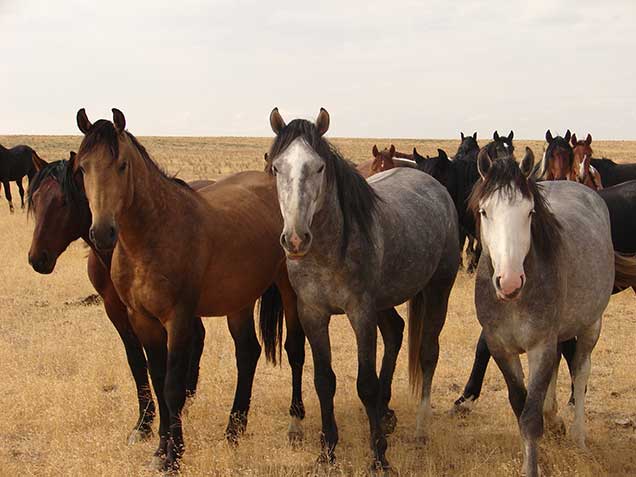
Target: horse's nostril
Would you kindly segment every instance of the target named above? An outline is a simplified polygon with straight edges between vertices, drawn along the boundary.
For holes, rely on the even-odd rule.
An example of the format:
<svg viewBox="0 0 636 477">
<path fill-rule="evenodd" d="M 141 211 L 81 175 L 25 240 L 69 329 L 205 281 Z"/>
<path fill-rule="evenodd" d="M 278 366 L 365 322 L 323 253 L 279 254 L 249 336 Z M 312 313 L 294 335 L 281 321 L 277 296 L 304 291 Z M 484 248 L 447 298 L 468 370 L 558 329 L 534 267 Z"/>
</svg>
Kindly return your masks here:
<svg viewBox="0 0 636 477">
<path fill-rule="evenodd" d="M 284 232 L 280 237 L 280 242 L 283 247 L 285 247 L 287 243 L 286 238 Z"/>
<path fill-rule="evenodd" d="M 303 239 L 306 243 L 307 242 L 310 240 L 310 235 L 309 233 L 305 233 Z"/>
<path fill-rule="evenodd" d="M 89 237 L 92 242 L 95 242 L 95 233 L 94 228 L 91 227 L 89 231 Z"/>
<path fill-rule="evenodd" d="M 113 240 L 116 238 L 116 229 L 112 226 L 111 226 L 109 231 L 110 235 L 110 239 Z"/>
<path fill-rule="evenodd" d="M 501 285 L 500 280 L 501 282 L 501 277 L 499 276 L 497 277 L 496 278 L 496 285 L 497 289 L 501 289 Z"/>
</svg>

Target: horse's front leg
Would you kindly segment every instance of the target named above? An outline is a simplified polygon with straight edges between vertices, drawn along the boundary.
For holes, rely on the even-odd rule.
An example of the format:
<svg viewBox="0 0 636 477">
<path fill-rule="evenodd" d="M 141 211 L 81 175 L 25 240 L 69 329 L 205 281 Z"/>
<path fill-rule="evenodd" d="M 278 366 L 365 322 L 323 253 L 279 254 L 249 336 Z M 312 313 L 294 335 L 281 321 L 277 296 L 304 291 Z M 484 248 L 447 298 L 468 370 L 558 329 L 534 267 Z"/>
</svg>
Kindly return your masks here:
<svg viewBox="0 0 636 477">
<path fill-rule="evenodd" d="M 318 464 L 334 464 L 336 459 L 335 450 L 338 440 L 338 431 L 334 414 L 334 398 L 336 387 L 336 377 L 331 364 L 331 354 L 329 332 L 328 328 L 331 316 L 330 312 L 305 305 L 299 299 L 298 304 L 300 321 L 311 347 L 314 364 L 314 382 L 320 403 L 322 427 L 321 438 L 321 453 L 318 459 Z"/>
<path fill-rule="evenodd" d="M 470 412 L 472 404 L 479 398 L 488 364 L 491 356 L 482 330 L 482 332 L 479 337 L 476 349 L 474 361 L 470 376 L 461 396 L 454 402 L 454 413 L 463 414 Z"/>
<path fill-rule="evenodd" d="M 18 179 L 17 178 L 16 182 L 21 200 L 21 209 L 25 209 L 24 194 L 25 193 L 22 182 L 22 177 Z"/>
<path fill-rule="evenodd" d="M 550 382 L 553 376 L 557 360 L 557 343 L 555 338 L 528 351 L 529 374 L 528 379 L 528 391 L 523 410 L 519 418 L 519 426 L 524 446 L 524 462 L 523 467 L 526 477 L 535 477 L 539 475 L 538 454 L 538 441 L 544 434 L 544 422 L 543 417 L 545 401 Z"/>
<path fill-rule="evenodd" d="M 380 374 L 380 391 L 382 399 L 382 407 L 381 411 L 382 419 L 381 423 L 385 434 L 389 434 L 393 432 L 397 424 L 397 419 L 393 410 L 389 408 L 392 390 L 392 381 L 399 352 L 403 341 L 404 321 L 393 307 L 380 313 L 378 324 L 384 343 L 384 354 Z"/>
<path fill-rule="evenodd" d="M 238 375 L 234 401 L 225 434 L 229 443 L 237 444 L 240 436 L 246 429 L 255 371 L 261 352 L 261 347 L 257 338 L 254 326 L 253 309 L 254 303 L 237 313 L 228 315 L 227 319 L 228 327 L 235 344 L 235 353 Z"/>
<path fill-rule="evenodd" d="M 381 424 L 383 401 L 380 384 L 376 369 L 377 327 L 379 319 L 378 313 L 370 306 L 359 306 L 352 310 L 347 310 L 347 315 L 355 333 L 358 353 L 358 366 L 357 389 L 359 397 L 365 407 L 370 426 L 371 448 L 374 455 L 372 470 L 388 470 L 390 466 L 386 458 L 387 440 Z"/>
<path fill-rule="evenodd" d="M 194 330 L 194 310 L 189 306 L 178 304 L 172 312 L 162 319 L 167 335 L 167 360 L 165 384 L 164 390 L 166 403 L 169 411 L 169 439 L 167 443 L 164 470 L 173 471 L 178 471 L 181 458 L 185 449 L 183 437 L 181 414 L 186 398 L 186 389 L 191 357 L 190 347 Z"/>
</svg>

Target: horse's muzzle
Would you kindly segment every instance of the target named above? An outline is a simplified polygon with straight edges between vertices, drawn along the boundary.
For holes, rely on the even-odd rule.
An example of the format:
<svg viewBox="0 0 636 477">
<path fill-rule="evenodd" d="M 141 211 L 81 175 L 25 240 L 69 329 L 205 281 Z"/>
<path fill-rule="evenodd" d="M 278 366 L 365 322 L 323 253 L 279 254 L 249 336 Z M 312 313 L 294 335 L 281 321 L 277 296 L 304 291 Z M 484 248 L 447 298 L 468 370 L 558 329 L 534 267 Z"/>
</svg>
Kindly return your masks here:
<svg viewBox="0 0 636 477">
<path fill-rule="evenodd" d="M 89 237 L 97 249 L 104 251 L 111 251 L 115 246 L 118 235 L 118 230 L 116 226 L 112 224 L 98 224 L 91 227 L 89 231 Z"/>
<path fill-rule="evenodd" d="M 299 234 L 294 231 L 290 232 L 284 231 L 281 235 L 280 242 L 286 254 L 287 258 L 294 260 L 304 257 L 308 252 L 311 246 L 312 240 L 312 236 L 310 232 L 307 232 Z"/>
<path fill-rule="evenodd" d="M 29 254 L 28 259 L 29 263 L 35 271 L 41 274 L 49 274 L 53 271 L 55 266 L 56 260 L 48 254 L 46 250 L 43 250 L 39 255 L 35 256 Z"/>
<path fill-rule="evenodd" d="M 513 301 L 518 299 L 525 284 L 525 275 L 521 275 L 518 277 L 507 277 L 497 276 L 495 280 L 495 287 L 498 298 L 499 298 L 505 301 Z"/>
</svg>

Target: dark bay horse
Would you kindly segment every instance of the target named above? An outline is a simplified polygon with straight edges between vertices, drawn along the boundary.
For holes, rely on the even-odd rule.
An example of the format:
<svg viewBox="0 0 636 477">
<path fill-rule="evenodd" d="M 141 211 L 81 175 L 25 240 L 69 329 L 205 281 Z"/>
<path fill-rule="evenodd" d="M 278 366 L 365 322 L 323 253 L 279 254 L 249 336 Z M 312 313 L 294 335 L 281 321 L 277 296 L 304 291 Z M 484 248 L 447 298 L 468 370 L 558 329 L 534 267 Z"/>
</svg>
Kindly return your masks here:
<svg viewBox="0 0 636 477">
<path fill-rule="evenodd" d="M 34 161 L 40 158 L 33 149 L 25 145 L 21 145 L 8 149 L 0 144 L 0 181 L 4 188 L 6 198 L 9 204 L 10 212 L 13 213 L 14 209 L 10 187 L 10 181 L 14 181 L 17 184 L 21 200 L 21 207 L 25 208 L 24 193 L 24 189 L 22 183 L 23 178 L 26 176 L 30 181 L 35 173 Z"/>
<path fill-rule="evenodd" d="M 605 158 L 600 159 L 596 158 L 591 158 L 591 164 L 599 173 L 602 181 L 603 187 L 608 187 L 632 180 L 636 180 L 636 163 L 623 164 L 619 164 L 609 159 Z"/>
<path fill-rule="evenodd" d="M 477 141 L 477 132 L 475 132 L 471 135 L 465 136 L 463 132 L 460 132 L 460 144 L 456 153 L 453 159 L 456 160 L 463 160 L 476 161 L 480 148 Z"/>
<path fill-rule="evenodd" d="M 111 279 L 118 294 L 129 310 L 132 325 L 146 352 L 160 413 L 159 444 L 153 461 L 160 469 L 177 471 L 184 448 L 181 415 L 186 395 L 185 377 L 191 353 L 189 344 L 194 330 L 193 316 L 227 316 L 229 328 L 235 341 L 238 370 L 237 396 L 233 405 L 226 434 L 231 443 L 245 430 L 254 374 L 261 349 L 254 328 L 253 311 L 256 300 L 261 297 L 261 328 L 268 355 L 275 356 L 282 332 L 282 304 L 287 324 L 286 348 L 292 368 L 293 390 L 289 436 L 301 433 L 300 421 L 304 415 L 301 392 L 304 357 L 304 335 L 297 318 L 295 294 L 288 279 L 283 252 L 278 241 L 283 226 L 273 178 L 264 172 L 247 172 L 235 174 L 197 192 L 173 180 L 162 171 L 132 134 L 126 131 L 124 114 L 113 108 L 113 122 L 101 119 L 92 125 L 82 108 L 77 115 L 78 128 L 85 134 L 74 167 L 83 173 L 85 191 L 92 215 L 89 237 L 99 251 L 112 251 Z"/>
<path fill-rule="evenodd" d="M 148 380 L 147 363 L 142 346 L 131 326 L 126 308 L 116 292 L 110 277 L 111 252 L 99 252 L 89 238 L 89 230 L 92 219 L 87 200 L 84 194 L 81 174 L 72 173 L 76 154 L 71 151 L 70 160 L 47 163 L 39 158 L 34 159 L 37 172 L 29 184 L 28 197 L 29 213 L 35 217 L 35 226 L 29 254 L 29 262 L 36 272 L 46 274 L 52 273 L 58 258 L 74 240 L 82 239 L 90 248 L 87 264 L 88 277 L 95 289 L 103 299 L 106 313 L 123 342 L 129 366 L 135 382 L 139 409 L 138 420 L 128 438 L 129 445 L 152 436 L 152 423 L 156 412 Z M 186 388 L 189 396 L 195 395 L 198 378 L 200 357 L 203 350 L 205 330 L 199 317 L 195 317 L 195 332 L 192 339 L 192 357 L 188 372 Z M 198 189 L 210 185 L 213 181 L 197 181 L 195 185 Z"/>
<path fill-rule="evenodd" d="M 591 362 L 590 357 L 599 337 L 603 312 L 608 304 L 614 281 L 614 263 L 608 209 L 599 195 L 582 185 L 569 181 L 547 181 L 537 185 L 532 177 L 533 156 L 528 147 L 521 166 L 511 157 L 492 161 L 486 150 L 479 154 L 478 163 L 482 180 L 475 188 L 470 200 L 470 207 L 475 215 L 483 249 L 476 276 L 475 291 L 476 312 L 488 346 L 506 381 L 511 406 L 518 420 L 524 450 L 523 474 L 529 477 L 539 476 L 537 443 L 543 434 L 545 421 L 549 428 L 560 433 L 565 425 L 557 413 L 556 388 L 559 360 L 558 343 L 577 338 L 573 363 L 575 410 L 570 435 L 579 447 L 585 448 L 585 391 L 590 373 Z M 527 391 L 519 356 L 522 352 L 528 354 L 529 370 Z M 570 240 L 566 238 L 583 236 L 585 240 Z"/>
<path fill-rule="evenodd" d="M 438 337 L 445 321 L 449 296 L 458 269 L 459 259 L 457 214 L 450 196 L 441 184 L 426 174 L 407 168 L 395 168 L 375 175 L 366 181 L 323 136 L 329 128 L 330 119 L 326 110 L 321 109 L 315 124 L 298 118 L 287 125 L 275 107 L 270 116 L 270 124 L 276 136 L 269 152 L 276 181 L 284 225 L 280 240 L 286 254 L 290 280 L 298 295 L 299 316 L 311 346 L 315 373 L 314 380 L 321 407 L 322 423 L 320 463 L 334 463 L 338 434 L 334 413 L 336 378 L 331 365 L 329 322 L 333 314 L 346 313 L 355 334 L 358 354 L 357 390 L 369 419 L 374 470 L 386 471 L 390 467 L 386 457 L 387 439 L 383 420 L 389 411 L 391 382 L 402 334 L 402 323 L 394 319 L 396 306 L 409 300 L 409 371 L 414 389 L 421 390 L 422 398 L 417 414 L 416 437 L 425 439 L 432 412 L 430 402 L 431 384 L 439 353 Z M 385 351 L 379 378 L 376 369 L 377 325 L 383 332 Z"/>
<path fill-rule="evenodd" d="M 485 146 L 487 150 L 490 157 L 494 158 L 505 157 L 510 154 L 514 153 L 514 143 L 513 145 L 514 132 L 511 130 L 508 136 L 500 136 L 496 130 L 495 130 L 493 134 L 493 141 L 489 143 Z"/>
</svg>

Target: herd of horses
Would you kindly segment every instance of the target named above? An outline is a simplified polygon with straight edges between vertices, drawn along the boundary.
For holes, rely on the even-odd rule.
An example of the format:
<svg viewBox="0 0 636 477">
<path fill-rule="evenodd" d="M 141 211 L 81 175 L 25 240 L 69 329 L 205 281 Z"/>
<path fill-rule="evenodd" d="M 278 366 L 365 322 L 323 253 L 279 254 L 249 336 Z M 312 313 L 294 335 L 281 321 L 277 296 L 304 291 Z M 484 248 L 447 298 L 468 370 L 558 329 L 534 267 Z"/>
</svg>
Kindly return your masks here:
<svg viewBox="0 0 636 477">
<path fill-rule="evenodd" d="M 467 238 L 470 271 L 475 271 L 475 306 L 482 329 L 470 378 L 454 408 L 465 413 L 480 395 L 486 367 L 491 355 L 503 374 L 523 442 L 523 471 L 529 476 L 539 475 L 537 442 L 545 430 L 566 432 L 556 403 L 556 380 L 561 353 L 566 359 L 571 373 L 574 420 L 569 432 L 580 448 L 585 446 L 584 405 L 592 351 L 599 337 L 602 315 L 612 294 L 636 285 L 636 168 L 593 157 L 590 135 L 582 142 L 568 132 L 562 137 L 546 132 L 547 149 L 537 165 L 529 147 L 519 163 L 515 158 L 512 131 L 480 148 L 476 134 L 464 136 L 454 158 L 441 149 L 435 158 L 373 147 L 373 159 L 355 167 L 324 136 L 330 125 L 330 115 L 322 108 L 315 122 L 299 119 L 287 123 L 276 108 L 269 115 L 275 138 L 265 158 L 265 171 L 245 171 L 210 180 L 187 183 L 164 172 L 127 128 L 123 112 L 113 108 L 113 119 L 91 122 L 82 108 L 77 115 L 77 125 L 85 137 L 68 159 L 48 163 L 26 146 L 1 151 L 0 177 L 5 185 L 21 172 L 29 177 L 28 209 L 36 221 L 28 261 L 37 273 L 52 273 L 58 258 L 74 240 L 82 239 L 90 248 L 87 273 L 123 343 L 137 390 L 139 416 L 127 440 L 131 443 L 150 438 L 156 410 L 148 379 L 149 372 L 158 405 L 159 441 L 152 465 L 166 473 L 178 472 L 185 447 L 180 413 L 187 399 L 195 395 L 205 334 L 201 316 L 225 316 L 235 345 L 238 377 L 225 437 L 235 445 L 246 428 L 254 375 L 263 344 L 268 361 L 277 362 L 284 346 L 293 373 L 288 437 L 293 444 L 303 439 L 302 375 L 305 358 L 305 337 L 310 342 L 322 421 L 320 465 L 334 464 L 339 434 L 334 414 L 335 375 L 331 363 L 329 324 L 332 314 L 346 314 L 355 333 L 358 362 L 357 390 L 369 420 L 373 472 L 388 473 L 387 438 L 398 422 L 390 404 L 392 380 L 406 325 L 394 307 L 408 301 L 408 368 L 413 390 L 420 396 L 414 435 L 423 442 L 430 438 L 431 386 L 439 354 L 439 337 Z M 381 332 L 384 353 L 379 374 L 376 369 L 377 328 Z M 529 374 L 526 389 L 519 354 L 528 354 Z M 258 337 L 253 308 L 259 306 Z"/>
</svg>

